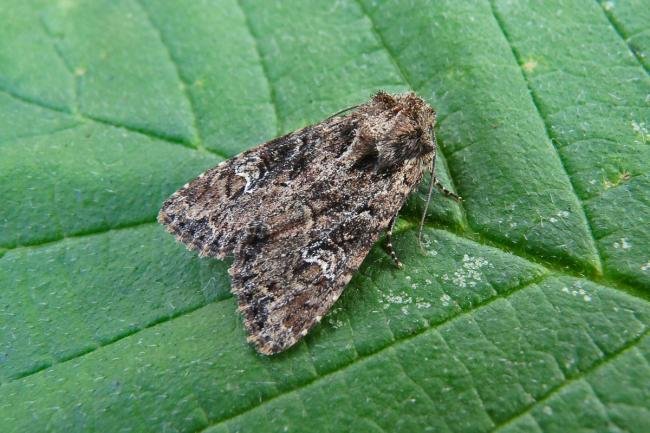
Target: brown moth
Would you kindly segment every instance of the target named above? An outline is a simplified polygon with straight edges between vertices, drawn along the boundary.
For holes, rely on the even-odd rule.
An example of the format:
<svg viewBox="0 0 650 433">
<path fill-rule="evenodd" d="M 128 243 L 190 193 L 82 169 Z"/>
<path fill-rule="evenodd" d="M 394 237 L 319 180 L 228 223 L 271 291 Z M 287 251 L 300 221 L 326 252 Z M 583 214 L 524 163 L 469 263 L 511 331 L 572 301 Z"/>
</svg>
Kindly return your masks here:
<svg viewBox="0 0 650 433">
<path fill-rule="evenodd" d="M 391 95 L 380 91 L 368 102 L 341 116 L 337 115 L 248 150 L 210 169 L 177 191 L 163 205 L 157 220 L 184 245 L 202 255 L 221 259 L 232 254 L 235 260 L 229 270 L 232 284 L 250 341 L 263 354 L 275 354 L 292 346 L 309 332 L 330 309 L 381 234 L 388 231 L 388 248 L 399 267 L 390 242 L 392 226 L 401 207 L 428 169 L 432 171 L 432 185 L 441 186 L 433 176 L 436 147 L 434 132 L 435 114 L 434 110 L 415 94 Z"/>
</svg>

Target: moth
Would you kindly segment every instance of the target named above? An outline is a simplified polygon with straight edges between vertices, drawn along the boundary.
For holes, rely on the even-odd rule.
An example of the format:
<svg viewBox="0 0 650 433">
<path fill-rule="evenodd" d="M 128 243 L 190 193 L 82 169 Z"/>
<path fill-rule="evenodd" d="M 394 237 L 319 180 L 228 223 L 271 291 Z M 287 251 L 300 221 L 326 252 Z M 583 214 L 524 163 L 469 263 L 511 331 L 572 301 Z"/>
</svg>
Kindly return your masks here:
<svg viewBox="0 0 650 433">
<path fill-rule="evenodd" d="M 400 266 L 391 244 L 392 229 L 399 210 L 428 169 L 432 174 L 427 203 L 434 184 L 447 194 L 455 195 L 442 187 L 434 175 L 436 142 L 433 130 L 436 118 L 434 110 L 414 93 L 395 95 L 379 92 L 368 102 L 286 135 L 262 144 L 219 164 L 185 185 L 164 202 L 157 219 L 181 242 L 201 255 L 221 259 L 229 255 L 235 256 L 229 274 L 250 341 L 260 353 L 269 355 L 281 352 L 292 346 L 309 332 L 333 306 L 377 239 L 387 231 L 387 247 L 396 264 Z"/>
</svg>

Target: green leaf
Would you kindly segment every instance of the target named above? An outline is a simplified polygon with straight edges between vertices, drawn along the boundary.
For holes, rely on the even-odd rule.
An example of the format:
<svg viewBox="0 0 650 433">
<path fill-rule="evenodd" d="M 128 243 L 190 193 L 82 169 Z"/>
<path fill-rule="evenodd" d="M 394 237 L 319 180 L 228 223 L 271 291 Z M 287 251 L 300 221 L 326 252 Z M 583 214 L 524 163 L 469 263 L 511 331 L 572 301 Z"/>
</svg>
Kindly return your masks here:
<svg viewBox="0 0 650 433">
<path fill-rule="evenodd" d="M 91 0 L 4 0 L 0 12 L 0 295 L 0 431 L 47 431 L 224 432 L 247 431 L 388 431 L 485 432 L 646 431 L 650 421 L 650 232 L 650 146 L 649 9 L 643 1 L 370 1 L 306 2 Z M 158 207 L 170 193 L 205 169 L 240 151 L 364 101 L 377 90 L 415 91 L 438 109 L 439 177 L 465 199 L 459 204 L 437 195 L 427 211 L 423 250 L 416 241 L 426 184 L 403 209 L 394 244 L 405 267 L 399 271 L 379 244 L 374 248 L 332 312 L 302 343 L 275 358 L 262 357 L 249 347 L 229 289 L 228 263 L 195 257 L 154 222 Z"/>
</svg>

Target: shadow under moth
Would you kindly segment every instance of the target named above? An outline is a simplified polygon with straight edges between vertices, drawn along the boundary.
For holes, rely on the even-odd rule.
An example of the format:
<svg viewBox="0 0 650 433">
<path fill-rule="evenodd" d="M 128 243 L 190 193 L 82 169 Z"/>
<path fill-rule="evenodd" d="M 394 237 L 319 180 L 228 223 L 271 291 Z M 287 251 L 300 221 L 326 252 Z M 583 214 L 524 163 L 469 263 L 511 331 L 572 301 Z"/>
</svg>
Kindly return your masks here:
<svg viewBox="0 0 650 433">
<path fill-rule="evenodd" d="M 400 208 L 428 169 L 432 174 L 428 201 L 434 184 L 450 195 L 433 176 L 436 147 L 434 132 L 435 111 L 416 94 L 391 95 L 380 91 L 368 102 L 343 115 L 335 115 L 320 122 L 262 144 L 219 164 L 185 185 L 164 202 L 157 219 L 185 245 L 201 255 L 222 259 L 229 254 L 235 257 L 229 273 L 250 340 L 260 353 L 270 355 L 286 350 L 307 334 L 331 308 L 378 238 L 387 231 L 388 248 L 396 264 L 400 266 L 390 243 L 393 224 Z"/>
</svg>

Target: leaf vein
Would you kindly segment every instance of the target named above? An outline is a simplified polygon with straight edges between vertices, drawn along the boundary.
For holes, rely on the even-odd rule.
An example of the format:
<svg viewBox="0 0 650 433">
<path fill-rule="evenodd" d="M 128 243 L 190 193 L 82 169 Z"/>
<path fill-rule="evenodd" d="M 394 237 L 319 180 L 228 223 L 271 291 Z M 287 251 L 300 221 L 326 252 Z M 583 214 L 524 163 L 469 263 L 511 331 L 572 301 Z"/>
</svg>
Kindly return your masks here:
<svg viewBox="0 0 650 433">
<path fill-rule="evenodd" d="M 505 298 L 532 285 L 540 283 L 549 276 L 544 274 L 543 276 L 527 281 L 505 295 L 499 295 L 475 305 L 471 308 L 449 317 L 429 327 L 424 327 L 401 339 L 390 342 L 386 345 L 372 352 L 370 352 L 337 369 L 307 381 L 293 388 L 260 401 L 256 404 L 224 418 L 217 420 L 206 428 L 197 432 L 200 433 L 207 429 L 226 423 L 231 420 L 242 416 L 249 412 L 289 394 L 300 391 L 312 385 L 314 385 L 336 374 L 343 372 L 357 364 L 394 349 L 396 347 L 429 332 L 433 332 L 437 331 L 442 327 L 452 322 L 475 313 L 480 309 L 486 308 L 493 303 Z"/>
<path fill-rule="evenodd" d="M 2 252 L 5 253 L 19 249 L 34 249 L 49 246 L 70 239 L 74 239 L 81 238 L 108 233 L 114 231 L 122 230 L 141 227 L 142 226 L 156 223 L 156 221 L 152 219 L 146 219 L 148 220 L 130 223 L 93 231 L 86 231 L 75 234 L 65 235 L 40 242 L 36 244 L 22 244 L 10 247 L 5 247 Z"/>
<path fill-rule="evenodd" d="M 630 350 L 634 350 L 639 343 L 648 335 L 648 329 L 646 331 L 622 346 L 617 350 L 613 352 L 608 356 L 605 356 L 597 361 L 588 368 L 567 379 L 567 380 L 550 389 L 534 403 L 524 407 L 518 412 L 498 425 L 491 431 L 495 431 L 513 423 L 519 419 L 529 414 L 537 407 L 545 403 L 558 394 L 568 386 L 581 380 L 591 373 L 597 370 L 601 367 L 615 360 Z"/>
<path fill-rule="evenodd" d="M 170 47 L 166 41 L 162 31 L 156 24 L 150 15 L 147 9 L 141 0 L 134 0 L 134 3 L 138 5 L 142 11 L 149 25 L 157 37 L 166 53 L 169 60 L 173 67 L 178 80 L 181 85 L 182 92 L 188 104 L 192 118 L 191 123 L 191 129 L 194 136 L 193 143 L 197 148 L 203 147 L 201 137 L 197 123 L 197 118 L 194 101 L 188 89 L 190 87 L 186 77 L 184 77 L 178 61 L 174 56 Z"/>
<path fill-rule="evenodd" d="M 198 148 L 191 146 L 184 142 L 158 133 L 148 129 L 135 127 L 117 123 L 98 117 L 80 113 L 73 113 L 72 111 L 54 106 L 40 100 L 25 96 L 5 87 L 0 87 L 0 91 L 13 98 L 21 102 L 39 107 L 45 109 L 72 116 L 87 123 L 95 123 L 121 129 L 131 133 L 135 133 L 151 139 L 163 141 L 169 144 L 179 145 L 196 152 L 205 152 L 213 154 L 223 159 L 227 159 L 227 157 L 220 153 L 211 149 L 205 148 Z"/>
<path fill-rule="evenodd" d="M 465 372 L 467 377 L 471 383 L 472 388 L 474 391 L 482 409 L 492 425 L 496 425 L 493 415 L 487 407 L 486 402 L 487 401 L 483 396 L 479 390 L 469 368 L 464 360 L 460 357 L 454 355 L 453 359 L 458 362 Z M 472 318 L 472 321 L 484 339 L 501 353 L 503 352 L 491 341 L 487 337 L 474 318 Z M 440 333 L 441 338 L 451 353 L 454 353 L 446 340 L 444 334 Z M 510 292 L 506 297 L 502 297 L 505 299 L 514 292 Z"/>
<path fill-rule="evenodd" d="M 588 387 L 590 392 L 594 397 L 602 412 L 605 416 L 610 425 L 607 427 L 613 431 L 619 430 L 620 431 L 626 430 L 619 427 L 612 419 L 609 414 L 609 411 L 607 410 L 607 406 L 603 401 L 592 385 L 587 379 L 584 382 L 587 387 Z M 615 428 L 611 428 L 613 425 Z"/>
<path fill-rule="evenodd" d="M 271 79 L 267 64 L 262 55 L 259 45 L 259 38 L 255 31 L 254 31 L 247 14 L 240 0 L 237 0 L 236 3 L 240 10 L 244 19 L 245 26 L 253 41 L 253 46 L 257 55 L 262 72 L 267 82 L 267 86 L 269 91 L 269 97 L 275 118 L 276 128 L 275 135 L 279 136 L 285 131 L 279 114 L 279 107 L 276 92 Z"/>
<path fill-rule="evenodd" d="M 69 74 L 72 80 L 73 106 L 71 111 L 75 114 L 79 112 L 79 96 L 80 86 L 79 77 L 75 74 L 73 69 L 66 57 L 64 55 L 57 43 L 54 36 L 46 25 L 42 17 L 39 21 L 45 33 L 52 42 L 53 50 Z"/>
<path fill-rule="evenodd" d="M 546 117 L 542 113 L 537 95 L 533 90 L 527 76 L 523 70 L 521 57 L 513 44 L 502 20 L 497 12 L 494 4 L 494 0 L 488 0 L 493 16 L 498 27 L 501 31 L 505 40 L 510 48 L 515 61 L 519 66 L 519 70 L 525 83 L 532 102 L 544 126 L 547 137 L 556 153 L 560 164 L 567 179 L 572 192 L 579 206 L 580 212 L 580 216 L 584 221 L 585 227 L 588 233 L 591 246 L 595 253 L 597 261 L 595 270 L 599 275 L 602 274 L 602 258 L 595 239 L 591 222 L 586 213 L 584 204 L 581 199 L 576 190 L 574 182 L 568 171 L 563 157 L 556 144 Z"/>
<path fill-rule="evenodd" d="M 634 35 L 626 35 L 626 34 L 620 23 L 615 20 L 612 14 L 608 13 L 604 6 L 600 1 L 596 0 L 599 6 L 606 18 L 609 24 L 617 35 L 620 37 L 627 47 L 629 51 L 646 73 L 646 74 L 650 74 L 650 70 L 648 70 L 647 66 L 643 63 L 642 59 L 635 49 L 630 45 L 629 41 Z"/>
<path fill-rule="evenodd" d="M 82 352 L 73 355 L 67 358 L 54 361 L 41 367 L 13 377 L 9 382 L 21 380 L 34 375 L 44 370 L 49 369 L 57 365 L 63 364 L 80 358 L 128 337 L 130 337 L 142 331 L 164 323 L 169 322 L 179 317 L 184 316 L 208 306 L 214 304 L 230 299 L 233 295 L 228 296 L 208 302 L 190 306 L 184 309 L 179 309 L 166 317 L 155 319 L 141 327 L 133 329 L 129 333 L 121 334 L 113 339 L 98 343 L 96 346 Z"/>
<path fill-rule="evenodd" d="M 404 366 L 400 358 L 396 356 L 396 363 L 399 367 L 403 373 L 406 378 L 418 389 L 419 389 L 430 403 L 433 409 L 436 407 L 436 403 L 434 399 L 429 390 L 419 383 L 409 374 L 407 369 Z M 446 418 L 441 416 L 442 421 L 449 431 L 454 431 L 449 425 Z"/>
<path fill-rule="evenodd" d="M 79 127 L 82 124 L 78 123 L 67 125 L 60 128 L 55 129 L 47 131 L 21 135 L 14 136 L 0 141 L 0 145 L 13 142 L 17 140 L 29 139 L 49 135 L 54 135 L 58 133 Z"/>
</svg>

